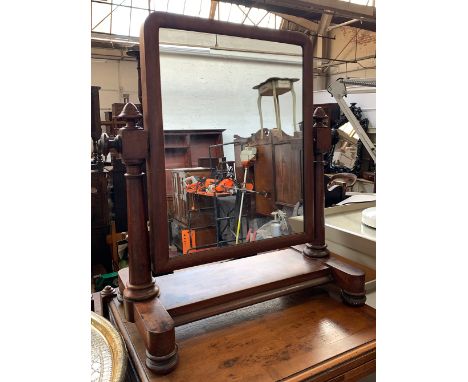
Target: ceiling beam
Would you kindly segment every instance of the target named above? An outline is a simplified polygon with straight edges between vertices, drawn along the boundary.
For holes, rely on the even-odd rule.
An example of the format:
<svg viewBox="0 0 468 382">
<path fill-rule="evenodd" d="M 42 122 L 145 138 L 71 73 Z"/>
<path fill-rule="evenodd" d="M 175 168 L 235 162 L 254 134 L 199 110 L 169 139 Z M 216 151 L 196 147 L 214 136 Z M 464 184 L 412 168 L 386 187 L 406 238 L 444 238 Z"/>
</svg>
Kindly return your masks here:
<svg viewBox="0 0 468 382">
<path fill-rule="evenodd" d="M 288 24 L 289 24 L 288 20 L 287 20 L 283 18 L 282 18 L 280 26 L 280 30 L 288 30 Z"/>
<path fill-rule="evenodd" d="M 325 35 L 333 17 L 333 14 L 323 13 L 320 21 L 318 25 L 318 29 L 317 33 L 320 35 Z"/>
<path fill-rule="evenodd" d="M 356 18 L 369 21 L 376 21 L 376 8 L 372 6 L 368 6 L 339 0 L 299 0 L 292 3 L 302 3 L 305 5 L 309 5 L 310 8 L 322 13 L 333 13 L 339 16 L 345 17 L 353 19 Z M 286 3 L 290 3 L 292 0 L 282 0 Z"/>
<path fill-rule="evenodd" d="M 281 13 L 303 18 L 315 22 L 319 22 L 323 13 L 333 14 L 333 22 L 337 24 L 343 23 L 352 19 L 359 19 L 359 23 L 356 23 L 355 26 L 365 30 L 376 31 L 376 7 L 360 5 L 338 0 L 226 0 L 226 2 L 242 5 L 249 7 L 255 7 L 276 13 Z"/>
<path fill-rule="evenodd" d="M 272 6 L 318 13 L 332 13 L 338 16 L 353 19 L 357 18 L 363 20 L 376 22 L 376 8 L 372 6 L 367 6 L 339 0 L 233 0 L 228 2 L 238 3 L 236 2 L 249 3 L 248 6 L 261 7 L 267 7 Z"/>
<path fill-rule="evenodd" d="M 327 31 L 329 32 L 330 31 L 334 29 L 349 25 L 350 25 L 359 21 L 358 19 L 353 19 L 346 22 L 340 24 L 336 24 L 332 26 L 328 27 Z"/>
<path fill-rule="evenodd" d="M 276 15 L 286 20 L 294 23 L 312 32 L 317 32 L 319 24 L 303 18 L 286 14 L 275 12 Z"/>
<path fill-rule="evenodd" d="M 329 54 L 329 40 L 322 38 L 317 38 L 315 46 L 315 54 L 317 57 L 328 58 Z M 318 36 L 328 36 L 328 29 L 331 23 L 334 14 L 323 13 L 320 20 L 318 27 Z M 318 76 L 316 83 L 319 89 L 325 89 L 327 82 L 327 76 Z M 322 73 L 321 69 L 317 68 L 318 61 L 316 60 L 314 63 L 314 68 L 319 74 L 323 74 Z"/>
<path fill-rule="evenodd" d="M 214 19 L 214 18 L 218 4 L 218 1 L 216 1 L 212 0 L 211 2 L 209 14 L 209 19 Z"/>
</svg>

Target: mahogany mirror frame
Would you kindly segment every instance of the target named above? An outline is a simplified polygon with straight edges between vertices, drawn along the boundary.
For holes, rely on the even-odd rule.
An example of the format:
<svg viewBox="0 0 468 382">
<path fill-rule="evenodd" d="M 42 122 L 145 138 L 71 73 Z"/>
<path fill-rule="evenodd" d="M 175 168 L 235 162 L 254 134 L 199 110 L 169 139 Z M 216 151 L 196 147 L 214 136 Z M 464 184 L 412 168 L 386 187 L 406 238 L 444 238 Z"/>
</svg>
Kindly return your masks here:
<svg viewBox="0 0 468 382">
<path fill-rule="evenodd" d="M 149 240 L 153 272 L 157 275 L 169 273 L 175 270 L 217 261 L 251 256 L 259 253 L 306 243 L 314 242 L 314 221 L 320 222 L 320 217 L 314 215 L 314 183 L 313 94 L 313 75 L 312 71 L 313 51 L 313 44 L 306 35 L 296 32 L 275 30 L 161 12 L 153 12 L 147 18 L 142 26 L 140 36 L 141 74 L 144 127 L 148 132 L 149 140 L 149 150 L 147 160 L 148 209 L 150 228 Z M 159 44 L 159 28 L 164 28 L 224 35 L 283 43 L 301 46 L 303 55 L 302 69 L 303 155 L 303 196 L 304 232 L 260 241 L 223 247 L 217 247 L 182 256 L 170 257 L 169 252 L 165 172 L 165 162 Z"/>
</svg>

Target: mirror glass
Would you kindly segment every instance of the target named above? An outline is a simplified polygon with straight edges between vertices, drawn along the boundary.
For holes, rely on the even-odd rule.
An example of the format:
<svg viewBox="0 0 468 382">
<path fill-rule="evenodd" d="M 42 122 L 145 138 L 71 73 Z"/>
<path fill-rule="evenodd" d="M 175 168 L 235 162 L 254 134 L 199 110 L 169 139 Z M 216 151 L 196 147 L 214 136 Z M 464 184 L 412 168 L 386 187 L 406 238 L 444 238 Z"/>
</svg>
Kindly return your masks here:
<svg viewBox="0 0 468 382">
<path fill-rule="evenodd" d="M 300 46 L 227 36 L 160 28 L 160 54 L 162 105 L 165 147 L 166 196 L 168 209 L 169 256 L 182 256 L 226 246 L 245 245 L 256 241 L 294 234 L 287 219 L 302 210 L 303 192 L 303 142 L 301 129 L 302 115 L 302 50 Z"/>
</svg>

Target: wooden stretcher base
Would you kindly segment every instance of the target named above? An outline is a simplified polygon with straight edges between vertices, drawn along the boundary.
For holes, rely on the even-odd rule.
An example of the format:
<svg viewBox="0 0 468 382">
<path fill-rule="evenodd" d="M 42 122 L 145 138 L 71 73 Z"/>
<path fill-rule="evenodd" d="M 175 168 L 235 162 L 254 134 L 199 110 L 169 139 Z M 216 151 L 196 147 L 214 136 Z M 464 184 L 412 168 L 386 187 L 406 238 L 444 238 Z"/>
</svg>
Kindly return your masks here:
<svg viewBox="0 0 468 382">
<path fill-rule="evenodd" d="M 241 259 L 221 262 L 185 269 L 167 275 L 156 277 L 156 283 L 159 287 L 160 295 L 156 298 L 143 301 L 129 301 L 124 298 L 125 315 L 127 320 L 135 324 L 145 342 L 147 350 L 147 366 L 157 373 L 168 373 L 176 367 L 178 361 L 177 348 L 175 340 L 175 327 L 289 294 L 314 286 L 333 284 L 340 290 L 345 304 L 359 306 L 365 303 L 365 273 L 358 269 L 333 257 L 318 259 L 311 259 L 304 256 L 302 245 L 281 250 L 268 252 Z M 119 271 L 119 285 L 122 295 L 129 284 L 127 267 Z"/>
</svg>

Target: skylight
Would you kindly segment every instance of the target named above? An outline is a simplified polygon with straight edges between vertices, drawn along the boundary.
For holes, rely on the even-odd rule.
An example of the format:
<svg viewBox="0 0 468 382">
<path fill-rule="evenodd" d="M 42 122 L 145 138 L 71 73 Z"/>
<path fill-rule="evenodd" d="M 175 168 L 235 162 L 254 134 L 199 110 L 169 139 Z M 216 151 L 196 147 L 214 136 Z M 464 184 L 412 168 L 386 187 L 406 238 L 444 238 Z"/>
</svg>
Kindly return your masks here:
<svg viewBox="0 0 468 382">
<path fill-rule="evenodd" d="M 204 18 L 210 18 L 210 12 L 214 11 L 212 18 L 216 20 L 274 29 L 279 29 L 281 24 L 282 18 L 268 11 L 252 7 L 247 7 L 225 2 L 217 2 L 215 9 L 212 9 L 212 0 L 91 0 L 91 31 L 95 32 L 123 36 L 138 37 L 140 32 L 141 25 L 149 14 L 154 11 L 166 12 Z"/>
<path fill-rule="evenodd" d="M 360 5 L 370 6 L 374 6 L 375 7 L 376 0 L 342 0 L 340 1 L 352 3 Z"/>
</svg>

